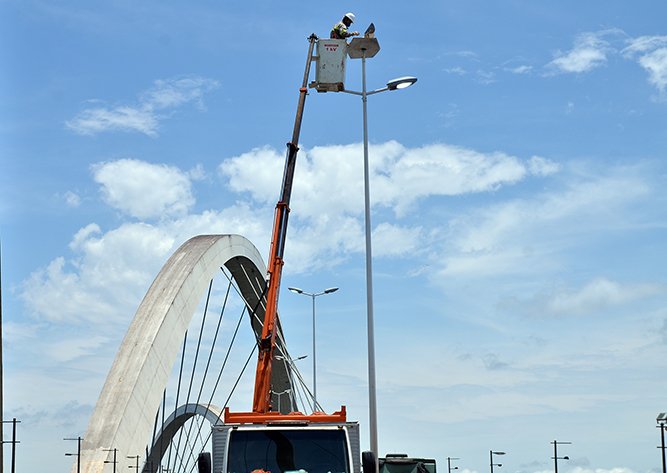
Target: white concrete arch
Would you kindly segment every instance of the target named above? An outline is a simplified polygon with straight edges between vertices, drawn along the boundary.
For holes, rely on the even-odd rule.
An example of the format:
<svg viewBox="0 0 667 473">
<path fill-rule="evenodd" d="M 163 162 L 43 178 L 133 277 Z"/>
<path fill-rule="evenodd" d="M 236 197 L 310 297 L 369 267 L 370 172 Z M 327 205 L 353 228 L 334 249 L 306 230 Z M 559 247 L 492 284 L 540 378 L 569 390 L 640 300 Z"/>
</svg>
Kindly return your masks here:
<svg viewBox="0 0 667 473">
<path fill-rule="evenodd" d="M 103 450 L 116 448 L 119 453 L 118 471 L 126 471 L 130 461 L 125 458 L 130 455 L 145 456 L 145 448 L 150 441 L 156 413 L 185 333 L 188 328 L 194 312 L 211 279 L 223 265 L 229 269 L 250 309 L 256 308 L 256 318 L 252 320 L 253 331 L 260 333 L 265 307 L 263 294 L 266 270 L 260 254 L 252 243 L 240 235 L 201 235 L 186 241 L 166 262 L 140 304 L 118 352 L 91 417 L 83 440 L 80 460 L 82 473 L 102 473 L 111 453 Z M 290 387 L 284 363 L 275 363 L 272 381 L 274 392 L 280 392 Z M 286 353 L 285 346 L 281 343 L 277 352 Z M 71 469 L 76 472 L 76 462 Z"/>
</svg>

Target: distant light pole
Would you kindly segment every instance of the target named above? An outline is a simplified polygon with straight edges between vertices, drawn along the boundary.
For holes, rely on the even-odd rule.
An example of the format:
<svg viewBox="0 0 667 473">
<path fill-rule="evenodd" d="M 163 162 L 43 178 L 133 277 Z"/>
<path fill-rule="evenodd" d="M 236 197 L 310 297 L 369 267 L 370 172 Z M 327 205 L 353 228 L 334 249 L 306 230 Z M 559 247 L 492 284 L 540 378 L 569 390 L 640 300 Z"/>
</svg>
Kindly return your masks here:
<svg viewBox="0 0 667 473">
<path fill-rule="evenodd" d="M 10 421 L 4 421 L 0 422 L 4 425 L 6 423 L 12 423 L 12 441 L 1 440 L 1 445 L 0 450 L 4 450 L 4 443 L 11 443 L 12 445 L 11 469 L 11 473 L 15 473 L 16 455 L 16 445 L 21 442 L 17 440 L 16 435 L 17 423 L 21 423 L 15 417 Z M 4 435 L 0 437 L 0 439 L 4 439 Z"/>
<path fill-rule="evenodd" d="M 663 473 L 667 473 L 666 449 L 665 442 L 665 431 L 667 428 L 667 413 L 660 413 L 656 420 L 658 424 L 657 426 L 661 431 L 661 444 L 660 448 L 662 452 L 662 469 Z"/>
<path fill-rule="evenodd" d="M 65 438 L 62 440 L 71 441 L 77 441 L 77 452 L 76 454 L 70 453 L 65 453 L 65 456 L 76 456 L 77 458 L 77 473 L 80 473 L 81 457 L 81 447 L 82 437 L 78 436 L 80 437 L 74 438 Z"/>
<path fill-rule="evenodd" d="M 312 338 L 313 352 L 313 411 L 317 410 L 317 399 L 316 376 L 316 320 L 315 299 L 320 296 L 338 291 L 339 287 L 332 287 L 317 293 L 308 293 L 299 288 L 293 287 L 287 288 L 294 293 L 311 297 L 312 301 L 312 328 L 313 336 Z"/>
<path fill-rule="evenodd" d="M 493 473 L 493 470 L 494 466 L 501 467 L 502 467 L 502 463 L 497 463 L 497 464 L 493 462 L 493 455 L 504 455 L 507 453 L 503 451 L 496 451 L 490 450 L 490 472 Z"/>
<path fill-rule="evenodd" d="M 135 465 L 129 465 L 128 468 L 131 469 L 135 469 L 136 471 L 136 473 L 139 473 L 139 463 L 140 455 L 137 455 L 133 456 L 127 456 L 128 459 L 135 459 Z"/>
<path fill-rule="evenodd" d="M 558 473 L 558 460 L 561 459 L 565 460 L 569 460 L 569 457 L 567 456 L 562 457 L 558 457 L 557 448 L 558 445 L 570 445 L 573 443 L 571 442 L 561 442 L 554 440 L 553 442 L 549 442 L 554 445 L 554 455 L 552 458 L 554 461 L 554 466 L 555 468 L 554 473 Z"/>
<path fill-rule="evenodd" d="M 112 463 L 113 465 L 113 473 L 116 473 L 117 457 L 117 448 L 112 448 L 114 449 L 104 449 L 104 451 L 109 452 L 113 452 L 113 459 L 112 461 L 106 460 L 104 460 L 104 464 L 107 464 Z"/>
<path fill-rule="evenodd" d="M 451 464 L 451 460 L 460 460 L 460 458 L 454 457 L 447 457 L 447 459 L 448 473 L 451 473 L 452 471 L 453 470 L 457 470 L 459 466 L 455 466 L 452 468 Z"/>
<path fill-rule="evenodd" d="M 380 49 L 377 38 L 355 38 L 350 42 L 348 53 L 351 59 L 362 59 L 362 92 L 342 90 L 342 92 L 361 96 L 363 105 L 363 132 L 364 154 L 364 180 L 365 202 L 365 236 L 367 303 L 368 368 L 369 384 L 369 403 L 370 449 L 378 457 L 377 422 L 377 406 L 375 360 L 374 324 L 373 301 L 371 230 L 368 142 L 367 109 L 367 96 L 390 90 L 398 90 L 409 87 L 417 81 L 417 77 L 401 77 L 387 82 L 386 87 L 367 92 L 366 83 L 366 59 L 374 57 Z"/>
</svg>

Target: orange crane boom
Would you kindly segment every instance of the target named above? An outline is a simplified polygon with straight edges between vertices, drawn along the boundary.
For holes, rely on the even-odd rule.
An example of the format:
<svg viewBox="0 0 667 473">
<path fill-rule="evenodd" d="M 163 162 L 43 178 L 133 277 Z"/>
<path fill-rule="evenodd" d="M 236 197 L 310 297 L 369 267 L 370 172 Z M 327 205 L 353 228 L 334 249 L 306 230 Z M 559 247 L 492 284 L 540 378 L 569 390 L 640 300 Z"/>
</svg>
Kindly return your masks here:
<svg viewBox="0 0 667 473">
<path fill-rule="evenodd" d="M 259 343 L 259 353 L 256 374 L 252 412 L 257 413 L 267 413 L 271 411 L 270 401 L 272 362 L 276 336 L 278 299 L 283 265 L 283 260 L 289 212 L 289 206 L 295 169 L 299 138 L 307 90 L 307 85 L 314 46 L 318 38 L 314 33 L 309 38 L 310 43 L 305 71 L 299 97 L 293 133 L 291 142 L 287 143 L 288 147 L 284 171 L 280 199 L 276 205 L 268 265 L 268 280 L 267 301 L 262 334 Z"/>
</svg>

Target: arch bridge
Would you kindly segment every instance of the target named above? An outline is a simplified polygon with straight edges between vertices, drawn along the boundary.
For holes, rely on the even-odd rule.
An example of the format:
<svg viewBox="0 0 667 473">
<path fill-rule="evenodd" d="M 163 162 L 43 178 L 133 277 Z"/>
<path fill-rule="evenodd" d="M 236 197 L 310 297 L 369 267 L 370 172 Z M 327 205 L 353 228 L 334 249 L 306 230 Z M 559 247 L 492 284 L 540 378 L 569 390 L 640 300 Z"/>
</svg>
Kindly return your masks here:
<svg viewBox="0 0 667 473">
<path fill-rule="evenodd" d="M 221 422 L 223 409 L 230 398 L 222 399 L 220 407 L 213 404 L 213 394 L 203 393 L 203 382 L 195 399 L 192 391 L 194 367 L 185 398 L 181 397 L 188 383 L 179 376 L 175 408 L 167 408 L 167 386 L 175 371 L 183 372 L 186 348 L 195 345 L 187 336 L 195 312 L 205 298 L 204 321 L 209 310 L 213 280 L 221 271 L 227 276 L 229 284 L 224 297 L 226 305 L 230 291 L 239 294 L 243 308 L 236 328 L 238 332 L 241 320 L 248 317 L 256 340 L 260 337 L 265 312 L 266 267 L 258 251 L 252 243 L 240 235 L 201 235 L 188 240 L 165 263 L 140 304 L 119 349 L 92 414 L 82 442 L 80 455 L 72 468 L 72 472 L 95 473 L 109 472 L 115 457 L 114 470 L 125 471 L 129 468 L 141 469 L 145 473 L 187 471 L 196 470 L 196 459 L 199 453 L 188 434 L 192 434 L 203 444 L 210 444 L 211 427 Z M 279 326 L 274 367 L 272 371 L 272 404 L 285 413 L 295 410 L 299 376 L 291 361 Z M 202 320 L 193 363 L 204 358 L 202 346 L 211 345 L 205 372 L 209 372 L 215 344 L 222 321 L 222 312 L 217 322 L 214 340 L 210 341 L 212 329 L 206 331 Z M 310 394 L 303 383 L 301 388 L 307 398 Z M 222 366 L 228 362 L 229 350 Z M 197 418 L 198 425 L 191 422 Z"/>
</svg>

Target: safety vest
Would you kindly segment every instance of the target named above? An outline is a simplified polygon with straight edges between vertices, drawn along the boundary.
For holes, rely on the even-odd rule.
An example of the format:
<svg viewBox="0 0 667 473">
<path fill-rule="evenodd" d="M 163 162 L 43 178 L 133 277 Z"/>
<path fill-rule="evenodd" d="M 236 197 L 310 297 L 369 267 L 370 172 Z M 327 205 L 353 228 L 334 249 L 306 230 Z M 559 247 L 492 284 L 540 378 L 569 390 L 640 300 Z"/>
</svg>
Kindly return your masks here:
<svg viewBox="0 0 667 473">
<path fill-rule="evenodd" d="M 346 25 L 341 21 L 335 25 L 334 26 L 331 31 L 330 36 L 331 39 L 344 39 L 350 36 L 348 33 Z"/>
</svg>

